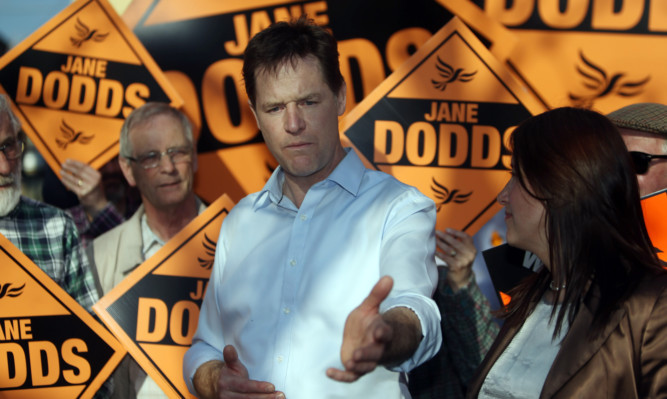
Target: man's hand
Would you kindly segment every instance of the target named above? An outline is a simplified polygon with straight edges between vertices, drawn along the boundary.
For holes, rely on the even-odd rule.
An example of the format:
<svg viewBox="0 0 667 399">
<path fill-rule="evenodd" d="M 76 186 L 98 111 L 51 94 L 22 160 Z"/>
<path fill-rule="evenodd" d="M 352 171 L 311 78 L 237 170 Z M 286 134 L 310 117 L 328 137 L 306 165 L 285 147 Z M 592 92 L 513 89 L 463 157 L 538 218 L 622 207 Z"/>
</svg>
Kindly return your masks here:
<svg viewBox="0 0 667 399">
<path fill-rule="evenodd" d="M 273 383 L 251 380 L 250 381 L 248 372 L 246 368 L 239 359 L 235 348 L 228 344 L 223 350 L 223 354 L 224 362 L 216 361 L 210 361 L 203 364 L 198 368 L 193 379 L 193 383 L 197 392 L 199 397 L 203 399 L 243 398 L 254 399 L 285 399 L 283 392 L 276 392 Z"/>
<path fill-rule="evenodd" d="M 380 304 L 387 298 L 393 286 L 393 281 L 391 277 L 386 276 L 381 278 L 361 304 L 349 314 L 345 324 L 341 352 L 341 359 L 345 370 L 331 368 L 327 369 L 327 376 L 335 380 L 343 382 L 351 382 L 355 381 L 365 374 L 371 372 L 379 365 L 398 364 L 412 355 L 416 349 L 421 338 L 421 327 L 417 316 L 410 310 L 406 308 L 394 308 L 383 314 L 379 313 Z"/>
<path fill-rule="evenodd" d="M 464 232 L 449 228 L 444 231 L 436 231 L 436 256 L 447 263 L 448 268 L 447 277 L 447 282 L 454 292 L 468 285 L 472 275 L 472 266 L 477 253 L 472 237 Z"/>
<path fill-rule="evenodd" d="M 102 177 L 101 173 L 90 166 L 84 163 L 71 159 L 67 159 L 62 165 L 60 173 L 61 181 L 66 188 L 76 194 L 87 215 L 91 219 L 106 206 L 108 202 L 106 198 L 104 188 L 102 184 Z"/>
</svg>

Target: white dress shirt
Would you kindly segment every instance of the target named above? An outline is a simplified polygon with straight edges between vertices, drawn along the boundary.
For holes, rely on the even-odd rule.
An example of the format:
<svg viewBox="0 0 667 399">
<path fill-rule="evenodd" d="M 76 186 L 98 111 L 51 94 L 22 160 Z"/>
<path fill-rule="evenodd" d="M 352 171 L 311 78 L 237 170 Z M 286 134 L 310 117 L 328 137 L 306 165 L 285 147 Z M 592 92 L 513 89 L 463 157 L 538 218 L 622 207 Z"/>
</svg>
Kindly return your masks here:
<svg viewBox="0 0 667 399">
<path fill-rule="evenodd" d="M 530 399 L 539 397 L 550 369 L 560 349 L 561 343 L 570 328 L 566 318 L 557 338 L 553 338 L 556 320 L 551 318 L 551 313 L 554 307 L 542 298 L 505 350 L 500 356 L 489 372 L 481 388 L 478 398 L 491 399 Z M 560 305 L 556 305 L 556 312 L 560 311 Z"/>
<path fill-rule="evenodd" d="M 216 250 L 215 263 L 201 310 L 198 329 L 184 360 L 184 375 L 190 390 L 194 392 L 191 380 L 197 368 L 206 361 L 223 358 L 221 351 L 226 344 L 234 345 L 251 379 L 271 382 L 290 399 L 335 398 L 409 398 L 400 372 L 408 371 L 436 354 L 441 343 L 440 316 L 437 307 L 430 297 L 437 283 L 437 272 L 434 259 L 435 208 L 433 202 L 415 189 L 382 172 L 367 170 L 354 152 L 349 150 L 347 155 L 328 178 L 312 186 L 298 209 L 282 192 L 284 176 L 279 166 L 263 189 L 242 199 L 224 220 Z M 389 297 L 382 303 L 381 312 L 399 306 L 411 308 L 421 321 L 423 338 L 415 354 L 392 371 L 380 366 L 354 383 L 341 383 L 328 378 L 325 373 L 328 367 L 343 368 L 340 358 L 344 324 L 349 313 L 362 302 L 376 282 L 385 274 L 394 277 L 394 287 Z"/>
</svg>

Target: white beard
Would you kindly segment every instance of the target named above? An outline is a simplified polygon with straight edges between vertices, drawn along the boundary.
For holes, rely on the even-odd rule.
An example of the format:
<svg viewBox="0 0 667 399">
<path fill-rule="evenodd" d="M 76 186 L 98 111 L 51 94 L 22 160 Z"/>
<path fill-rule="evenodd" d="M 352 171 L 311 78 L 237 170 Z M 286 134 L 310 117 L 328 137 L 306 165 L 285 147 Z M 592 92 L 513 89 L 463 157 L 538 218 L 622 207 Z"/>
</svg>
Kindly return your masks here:
<svg viewBox="0 0 667 399">
<path fill-rule="evenodd" d="M 12 182 L 11 186 L 3 188 L 0 188 L 0 217 L 3 217 L 10 213 L 17 205 L 20 199 L 21 193 L 21 175 L 20 168 L 17 168 L 17 173 L 14 173 L 8 176 L 0 176 L 0 184 L 6 184 Z"/>
</svg>

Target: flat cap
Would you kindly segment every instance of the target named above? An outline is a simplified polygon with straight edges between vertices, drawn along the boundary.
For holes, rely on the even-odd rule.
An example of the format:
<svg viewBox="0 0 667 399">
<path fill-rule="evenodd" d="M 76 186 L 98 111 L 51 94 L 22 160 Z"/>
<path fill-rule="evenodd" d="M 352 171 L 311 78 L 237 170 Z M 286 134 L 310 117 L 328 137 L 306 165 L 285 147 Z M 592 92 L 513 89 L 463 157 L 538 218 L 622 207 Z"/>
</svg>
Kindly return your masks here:
<svg viewBox="0 0 667 399">
<path fill-rule="evenodd" d="M 606 115 L 617 127 L 631 129 L 646 132 L 655 133 L 667 136 L 667 105 L 656 103 L 638 103 L 623 107 Z"/>
</svg>

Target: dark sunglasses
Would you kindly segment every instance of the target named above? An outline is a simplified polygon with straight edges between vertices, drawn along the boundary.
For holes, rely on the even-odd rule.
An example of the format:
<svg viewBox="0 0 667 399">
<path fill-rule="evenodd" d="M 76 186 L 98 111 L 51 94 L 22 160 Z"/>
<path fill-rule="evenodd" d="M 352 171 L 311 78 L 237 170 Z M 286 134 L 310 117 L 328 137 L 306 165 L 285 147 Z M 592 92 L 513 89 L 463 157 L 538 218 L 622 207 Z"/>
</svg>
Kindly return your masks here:
<svg viewBox="0 0 667 399">
<path fill-rule="evenodd" d="M 649 163 L 654 159 L 667 159 L 667 155 L 657 155 L 634 151 L 629 151 L 635 170 L 636 174 L 641 175 L 647 173 L 649 167 Z"/>
</svg>

